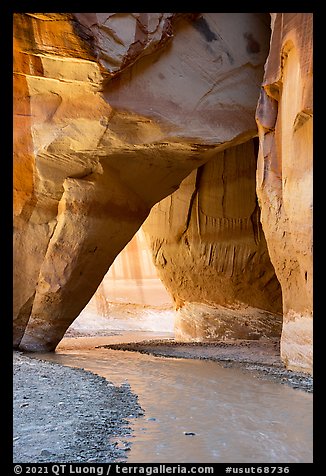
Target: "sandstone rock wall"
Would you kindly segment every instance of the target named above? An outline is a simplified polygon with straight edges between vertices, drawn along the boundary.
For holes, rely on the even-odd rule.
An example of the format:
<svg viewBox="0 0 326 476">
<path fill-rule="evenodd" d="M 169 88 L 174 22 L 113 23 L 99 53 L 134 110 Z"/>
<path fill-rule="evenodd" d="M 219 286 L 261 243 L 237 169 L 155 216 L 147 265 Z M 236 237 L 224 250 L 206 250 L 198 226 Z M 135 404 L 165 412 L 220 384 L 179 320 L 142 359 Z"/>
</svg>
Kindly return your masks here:
<svg viewBox="0 0 326 476">
<path fill-rule="evenodd" d="M 153 257 L 161 278 L 173 297 L 178 311 L 176 326 L 176 336 L 183 339 L 198 340 L 232 338 L 256 339 L 261 337 L 280 336 L 282 325 L 282 298 L 281 289 L 270 261 L 262 228 L 256 194 L 257 141 L 251 140 L 241 145 L 226 149 L 188 176 L 177 191 L 154 206 L 143 227 L 149 240 L 153 253 Z"/>
<path fill-rule="evenodd" d="M 284 319 L 281 341 L 281 355 L 288 368 L 312 371 L 312 13 L 255 13 L 74 13 L 16 13 L 14 20 L 14 346 L 24 350 L 53 350 L 67 328 L 88 302 L 115 258 L 140 227 L 154 205 L 181 187 L 176 193 L 156 207 L 149 221 L 155 258 L 164 280 L 180 308 L 179 328 L 182 335 L 203 339 L 221 336 L 255 338 L 264 335 L 276 335 L 280 332 L 281 284 Z M 259 208 L 254 193 L 255 154 L 252 138 L 257 136 L 258 124 L 259 148 L 256 181 Z M 159 232 L 155 228 L 161 223 L 165 224 Z"/>
<path fill-rule="evenodd" d="M 313 256 L 312 252 L 313 232 L 313 218 L 312 214 L 313 198 L 313 128 L 312 79 L 312 13 L 278 13 L 272 15 L 272 31 L 270 53 L 266 62 L 264 79 L 256 115 L 259 132 L 260 145 L 257 173 L 257 192 L 261 209 L 262 223 L 267 241 L 270 257 L 282 287 L 284 320 L 281 344 L 281 356 L 289 368 L 312 371 Z"/>
<path fill-rule="evenodd" d="M 110 318 L 116 317 L 113 315 L 119 307 L 127 309 L 135 307 L 140 309 L 146 306 L 154 308 L 168 307 L 172 309 L 173 303 L 170 295 L 158 276 L 157 269 L 153 262 L 152 255 L 147 243 L 142 226 L 130 241 L 115 259 L 92 298 L 82 312 L 82 314 L 89 313 L 96 314 Z"/>
<path fill-rule="evenodd" d="M 14 346 L 24 350 L 53 350 L 67 328 L 90 299 L 116 256 L 128 242 L 145 219 L 154 204 L 176 190 L 186 176 L 226 147 L 244 142 L 257 134 L 254 116 L 269 42 L 269 22 L 266 14 L 239 13 L 235 14 L 213 13 L 195 15 L 183 14 L 124 14 L 16 13 L 14 20 L 14 260 Z"/>
</svg>

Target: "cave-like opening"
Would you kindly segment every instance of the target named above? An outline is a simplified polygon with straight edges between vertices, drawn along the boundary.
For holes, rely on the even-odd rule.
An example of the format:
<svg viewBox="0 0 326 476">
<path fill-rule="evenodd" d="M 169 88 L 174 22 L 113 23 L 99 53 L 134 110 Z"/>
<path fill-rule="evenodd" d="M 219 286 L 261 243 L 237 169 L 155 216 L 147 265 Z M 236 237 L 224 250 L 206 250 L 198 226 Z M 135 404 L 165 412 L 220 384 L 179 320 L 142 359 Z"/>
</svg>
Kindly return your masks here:
<svg viewBox="0 0 326 476">
<path fill-rule="evenodd" d="M 172 298 L 159 277 L 157 269 L 154 264 L 149 244 L 141 227 L 130 241 L 115 259 L 92 298 L 66 332 L 66 336 L 91 335 L 107 335 L 111 332 L 129 332 L 133 331 L 150 332 L 157 332 L 167 336 L 173 336 L 175 313 Z"/>
<path fill-rule="evenodd" d="M 225 340 L 246 340 L 273 339 L 279 342 L 282 329 L 282 291 L 270 259 L 266 242 L 260 219 L 260 210 L 256 193 L 256 178 L 258 139 L 254 138 L 244 143 L 219 152 L 205 164 L 189 174 L 176 191 L 155 205 L 143 225 L 117 257 L 91 300 L 69 329 L 67 335 L 78 335 L 78 329 L 98 335 L 108 330 L 125 331 L 135 330 L 173 332 L 178 340 L 203 342 Z"/>
</svg>

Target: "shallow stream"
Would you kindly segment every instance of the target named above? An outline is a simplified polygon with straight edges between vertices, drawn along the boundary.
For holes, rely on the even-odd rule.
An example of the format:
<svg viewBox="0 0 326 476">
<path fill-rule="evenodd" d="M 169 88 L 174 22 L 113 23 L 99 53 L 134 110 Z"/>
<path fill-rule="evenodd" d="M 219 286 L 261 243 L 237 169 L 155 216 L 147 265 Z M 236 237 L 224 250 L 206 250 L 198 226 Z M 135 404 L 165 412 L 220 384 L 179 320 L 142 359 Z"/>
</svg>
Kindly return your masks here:
<svg viewBox="0 0 326 476">
<path fill-rule="evenodd" d="M 234 368 L 225 368 L 217 362 L 159 357 L 132 352 L 106 349 L 59 349 L 54 353 L 42 354 L 37 357 L 74 367 L 84 368 L 102 376 L 117 385 L 127 382 L 139 397 L 139 402 L 145 412 L 144 416 L 130 421 L 134 431 L 131 448 L 127 454 L 129 463 L 201 463 L 232 462 L 248 463 L 252 462 L 269 463 L 312 462 L 312 394 L 283 385 L 259 379 L 253 374 Z"/>
</svg>

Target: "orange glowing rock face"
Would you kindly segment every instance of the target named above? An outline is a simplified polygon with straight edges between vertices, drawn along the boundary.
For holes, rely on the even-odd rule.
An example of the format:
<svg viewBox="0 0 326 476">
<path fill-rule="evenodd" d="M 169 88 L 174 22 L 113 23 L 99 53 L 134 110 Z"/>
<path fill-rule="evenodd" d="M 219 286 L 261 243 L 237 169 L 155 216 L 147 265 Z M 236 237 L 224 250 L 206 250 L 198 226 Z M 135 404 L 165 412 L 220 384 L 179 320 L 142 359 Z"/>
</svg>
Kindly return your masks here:
<svg viewBox="0 0 326 476">
<path fill-rule="evenodd" d="M 146 219 L 153 205 L 174 192 L 189 174 L 224 150 L 247 142 L 258 134 L 255 116 L 270 41 L 270 18 L 268 14 L 239 13 L 235 14 L 213 13 L 194 14 L 54 13 L 18 14 L 14 17 L 14 210 L 15 214 L 14 319 L 14 346 L 24 350 L 53 350 L 66 330 L 91 298 L 111 264 Z M 307 39 L 308 23 L 295 13 L 284 22 L 288 36 L 295 30 L 298 38 L 305 37 L 297 48 L 300 52 Z M 273 248 L 273 222 L 267 216 L 261 203 L 263 226 L 269 250 Z M 259 121 L 271 123 L 280 115 L 274 96 Z M 295 129 L 298 138 L 310 123 L 310 109 L 305 106 L 304 113 L 298 116 Z M 279 58 L 278 14 L 272 14 L 274 41 L 271 54 Z M 271 154 L 271 170 L 284 174 L 284 158 Z M 308 99 L 310 85 L 302 74 L 302 81 L 297 87 L 296 98 L 302 86 Z M 284 292 L 277 260 L 270 251 L 271 259 Z M 271 141 L 271 146 L 281 151 L 284 141 Z M 264 87 L 268 96 L 272 82 L 265 76 Z M 284 101 L 283 110 L 297 110 Z M 279 178 L 272 182 L 278 194 Z M 301 64 L 309 64 L 298 52 Z M 286 205 L 292 204 L 292 189 Z M 270 54 L 269 64 L 277 64 Z"/>
<path fill-rule="evenodd" d="M 272 14 L 272 28 L 271 51 L 267 60 L 261 94 L 257 109 L 257 120 L 260 143 L 257 176 L 257 191 L 261 208 L 262 223 L 265 233 L 271 259 L 282 288 L 284 317 L 281 344 L 281 356 L 289 368 L 312 371 L 312 314 L 313 310 L 312 293 L 312 242 L 313 168 L 312 57 L 312 14 L 278 14 Z"/>
<path fill-rule="evenodd" d="M 255 139 L 217 154 L 207 163 L 189 175 L 174 194 L 154 206 L 143 227 L 150 240 L 154 260 L 162 280 L 174 298 L 177 307 L 176 334 L 179 339 L 187 340 L 198 339 L 203 341 L 229 338 L 258 339 L 264 337 L 280 337 L 282 326 L 282 292 L 269 257 L 266 242 L 260 221 L 260 214 L 256 194 L 256 174 L 257 150 Z"/>
</svg>

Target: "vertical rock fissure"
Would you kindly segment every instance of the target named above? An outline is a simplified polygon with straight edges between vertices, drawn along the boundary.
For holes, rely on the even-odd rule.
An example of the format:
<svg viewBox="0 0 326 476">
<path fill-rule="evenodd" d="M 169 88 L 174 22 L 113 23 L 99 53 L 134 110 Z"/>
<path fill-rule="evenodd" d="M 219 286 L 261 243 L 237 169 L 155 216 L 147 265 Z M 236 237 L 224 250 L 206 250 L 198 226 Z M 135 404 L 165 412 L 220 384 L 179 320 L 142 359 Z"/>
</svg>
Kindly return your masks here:
<svg viewBox="0 0 326 476">
<path fill-rule="evenodd" d="M 199 188 L 202 175 L 204 166 L 200 166 L 196 171 L 196 177 L 193 191 L 190 199 L 189 204 L 187 215 L 185 222 L 185 227 L 180 236 L 180 240 L 181 240 L 183 236 L 184 236 L 188 229 L 190 224 L 194 203 L 196 198 L 198 198 Z M 199 227 L 199 203 L 197 203 L 197 218 L 198 222 L 197 226 Z"/>
<path fill-rule="evenodd" d="M 223 156 L 223 162 L 221 178 L 222 184 L 222 196 L 221 201 L 222 215 L 224 219 L 226 217 L 225 208 L 225 201 L 226 189 L 226 185 L 224 173 L 225 173 L 225 151 L 222 152 Z"/>
<path fill-rule="evenodd" d="M 256 203 L 255 208 L 253 212 L 250 217 L 250 219 L 252 226 L 254 239 L 256 244 L 258 244 L 261 238 L 261 232 L 260 213 L 260 208 L 258 203 L 258 199 L 256 196 Z"/>
</svg>

